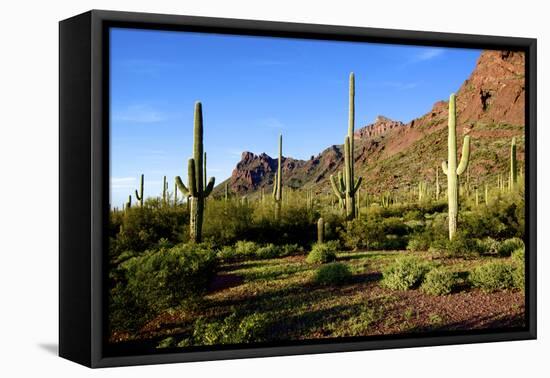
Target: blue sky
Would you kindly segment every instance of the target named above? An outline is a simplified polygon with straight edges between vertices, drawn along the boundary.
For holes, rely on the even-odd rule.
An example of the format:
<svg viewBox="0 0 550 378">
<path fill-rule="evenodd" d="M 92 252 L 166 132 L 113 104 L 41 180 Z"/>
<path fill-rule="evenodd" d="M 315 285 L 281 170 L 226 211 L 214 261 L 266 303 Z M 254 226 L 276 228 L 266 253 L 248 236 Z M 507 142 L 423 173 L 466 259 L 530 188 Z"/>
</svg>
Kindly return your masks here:
<svg viewBox="0 0 550 378">
<path fill-rule="evenodd" d="M 204 145 L 208 155 L 208 176 L 215 176 L 218 184 L 230 176 L 243 151 L 264 152 L 275 157 L 279 132 L 284 136 L 283 155 L 306 159 L 333 144 L 342 144 L 347 128 L 348 94 L 348 75 L 352 70 L 356 76 L 356 129 L 370 123 L 379 115 L 407 122 L 429 111 L 435 101 L 448 98 L 471 73 L 480 54 L 480 50 L 391 45 L 224 35 L 115 28 L 111 30 L 111 204 L 119 207 L 137 187 L 140 173 L 145 173 L 145 196 L 158 196 L 162 189 L 162 176 L 167 175 L 171 189 L 175 175 L 186 177 L 187 161 L 192 152 L 193 112 L 195 100 L 203 103 L 204 131 Z"/>
</svg>

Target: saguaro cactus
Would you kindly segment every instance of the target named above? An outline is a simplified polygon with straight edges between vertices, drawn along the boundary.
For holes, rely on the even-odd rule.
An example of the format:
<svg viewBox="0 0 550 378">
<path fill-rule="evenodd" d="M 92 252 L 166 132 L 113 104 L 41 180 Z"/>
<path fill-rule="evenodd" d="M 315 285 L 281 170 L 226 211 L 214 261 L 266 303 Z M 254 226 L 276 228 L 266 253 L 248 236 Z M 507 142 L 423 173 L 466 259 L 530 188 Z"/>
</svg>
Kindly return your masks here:
<svg viewBox="0 0 550 378">
<path fill-rule="evenodd" d="M 458 190 L 459 184 L 458 179 L 460 175 L 466 171 L 469 162 L 470 148 L 470 137 L 465 135 L 462 148 L 462 154 L 460 162 L 457 167 L 456 121 L 456 99 L 454 94 L 451 94 L 449 101 L 448 122 L 448 162 L 442 162 L 442 170 L 447 176 L 448 183 L 447 188 L 449 223 L 449 239 L 452 240 L 457 230 L 458 216 Z"/>
<path fill-rule="evenodd" d="M 132 204 L 132 198 L 130 194 L 128 197 L 128 200 L 125 205 L 125 209 L 130 209 Z"/>
<path fill-rule="evenodd" d="M 517 170 L 516 147 L 516 140 L 515 136 L 512 140 L 510 150 L 510 159 L 509 190 L 511 191 L 515 190 L 515 189 L 517 185 L 517 176 L 518 178 Z"/>
<path fill-rule="evenodd" d="M 355 112 L 354 100 L 355 98 L 355 82 L 354 73 L 352 72 L 349 78 L 349 105 L 348 128 L 348 134 L 345 139 L 344 146 L 344 177 L 337 180 L 332 174 L 330 177 L 332 188 L 337 197 L 344 201 L 347 220 L 352 220 L 356 216 L 355 195 L 360 186 L 362 180 L 361 176 L 355 181 L 354 172 L 354 134 Z"/>
<path fill-rule="evenodd" d="M 204 186 L 203 175 L 204 171 L 203 162 L 203 127 L 202 106 L 200 102 L 195 103 L 194 122 L 194 140 L 193 157 L 188 160 L 188 187 L 186 187 L 179 175 L 175 179 L 177 184 L 182 194 L 188 198 L 190 217 L 190 239 L 195 242 L 200 242 L 201 240 L 204 205 L 204 200 L 211 193 L 215 183 L 215 177 L 210 178 L 206 187 Z"/>
<path fill-rule="evenodd" d="M 178 202 L 178 189 L 177 182 L 174 182 L 174 206 L 177 206 Z"/>
<path fill-rule="evenodd" d="M 224 191 L 224 199 L 226 203 L 228 201 L 229 193 L 228 183 L 226 181 Z"/>
<path fill-rule="evenodd" d="M 441 188 L 439 182 L 439 178 L 438 171 L 439 173 L 439 168 L 440 167 L 436 166 L 436 178 L 435 191 L 436 201 L 439 201 L 439 199 Z"/>
<path fill-rule="evenodd" d="M 143 207 L 144 201 L 144 194 L 143 196 L 144 188 L 144 174 L 141 174 L 140 180 L 140 184 L 139 193 L 138 190 L 135 190 L 136 199 L 139 201 L 140 207 Z"/>
<path fill-rule="evenodd" d="M 325 228 L 324 219 L 321 217 L 320 217 L 317 223 L 317 229 L 318 243 L 324 243 L 325 237 Z"/>
<path fill-rule="evenodd" d="M 282 178 L 282 142 L 283 138 L 281 133 L 279 136 L 279 152 L 277 172 L 275 177 L 273 189 L 273 198 L 275 202 L 275 217 L 278 221 L 280 219 L 281 211 L 281 206 L 283 197 Z"/>
<path fill-rule="evenodd" d="M 166 176 L 163 176 L 163 190 L 162 194 L 163 204 L 166 204 L 167 200 L 167 191 L 168 185 Z"/>
</svg>

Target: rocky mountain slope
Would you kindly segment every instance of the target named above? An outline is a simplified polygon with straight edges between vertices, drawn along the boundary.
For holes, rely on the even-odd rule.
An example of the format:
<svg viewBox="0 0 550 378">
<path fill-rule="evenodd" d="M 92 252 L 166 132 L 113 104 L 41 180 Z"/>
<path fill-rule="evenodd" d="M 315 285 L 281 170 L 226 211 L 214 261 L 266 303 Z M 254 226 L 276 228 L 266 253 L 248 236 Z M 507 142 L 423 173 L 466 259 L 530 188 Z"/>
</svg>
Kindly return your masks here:
<svg viewBox="0 0 550 378">
<path fill-rule="evenodd" d="M 472 141 L 472 149 L 470 174 L 474 185 L 494 182 L 499 172 L 506 175 L 510 140 L 515 135 L 518 140 L 518 159 L 523 163 L 524 149 L 525 102 L 525 58 L 523 53 L 505 51 L 483 51 L 473 72 L 464 82 L 457 92 L 457 138 L 461 144 L 463 135 L 470 134 Z M 371 124 L 355 130 L 355 174 L 363 176 L 362 190 L 371 193 L 379 193 L 388 190 L 406 189 L 422 181 L 434 182 L 435 170 L 439 168 L 440 182 L 444 188 L 446 180 L 439 167 L 442 161 L 447 159 L 447 100 L 435 102 L 430 112 L 406 124 L 380 116 Z M 342 168 L 343 154 L 342 145 L 333 145 L 307 161 L 283 157 L 284 186 L 294 188 L 309 188 L 318 193 L 330 191 L 329 176 Z M 252 193 L 260 189 L 271 190 L 278 160 L 263 153 L 259 155 L 244 151 L 241 160 L 234 169 L 231 177 L 216 188 L 218 194 L 228 182 L 231 192 L 241 195 Z"/>
</svg>

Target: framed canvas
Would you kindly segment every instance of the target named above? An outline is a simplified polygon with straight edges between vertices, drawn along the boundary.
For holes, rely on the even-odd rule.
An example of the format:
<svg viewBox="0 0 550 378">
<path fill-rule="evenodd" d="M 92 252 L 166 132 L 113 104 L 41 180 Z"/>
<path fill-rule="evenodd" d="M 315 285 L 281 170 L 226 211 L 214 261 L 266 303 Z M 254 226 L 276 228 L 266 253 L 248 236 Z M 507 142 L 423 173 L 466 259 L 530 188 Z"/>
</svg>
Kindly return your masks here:
<svg viewBox="0 0 550 378">
<path fill-rule="evenodd" d="M 59 355 L 90 367 L 100 367 L 532 339 L 536 337 L 536 45 L 534 39 L 103 11 L 94 10 L 60 22 L 60 158 Z"/>
</svg>

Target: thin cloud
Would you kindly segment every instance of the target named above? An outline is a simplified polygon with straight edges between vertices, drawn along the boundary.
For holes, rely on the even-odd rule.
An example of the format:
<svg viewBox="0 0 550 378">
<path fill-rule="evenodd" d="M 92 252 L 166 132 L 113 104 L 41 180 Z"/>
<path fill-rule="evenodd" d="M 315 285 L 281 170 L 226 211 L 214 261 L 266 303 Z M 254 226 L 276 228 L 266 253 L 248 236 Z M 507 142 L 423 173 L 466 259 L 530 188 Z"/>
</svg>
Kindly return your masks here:
<svg viewBox="0 0 550 378">
<path fill-rule="evenodd" d="M 279 120 L 277 118 L 271 117 L 272 118 L 267 118 L 260 121 L 260 124 L 264 127 L 270 128 L 272 129 L 276 129 L 280 130 L 285 128 L 285 125 Z"/>
<path fill-rule="evenodd" d="M 445 50 L 440 48 L 428 48 L 415 55 L 411 60 L 411 63 L 414 63 L 428 61 L 438 57 L 444 54 Z"/>
<path fill-rule="evenodd" d="M 135 187 L 136 179 L 135 177 L 112 177 L 110 180 L 111 185 L 111 189 L 127 189 Z"/>
<path fill-rule="evenodd" d="M 120 110 L 115 110 L 113 116 L 114 121 L 124 122 L 143 123 L 156 123 L 161 122 L 166 120 L 167 118 L 165 114 L 154 109 L 148 105 L 132 105 Z"/>
</svg>

